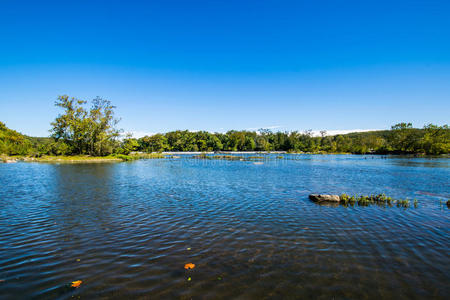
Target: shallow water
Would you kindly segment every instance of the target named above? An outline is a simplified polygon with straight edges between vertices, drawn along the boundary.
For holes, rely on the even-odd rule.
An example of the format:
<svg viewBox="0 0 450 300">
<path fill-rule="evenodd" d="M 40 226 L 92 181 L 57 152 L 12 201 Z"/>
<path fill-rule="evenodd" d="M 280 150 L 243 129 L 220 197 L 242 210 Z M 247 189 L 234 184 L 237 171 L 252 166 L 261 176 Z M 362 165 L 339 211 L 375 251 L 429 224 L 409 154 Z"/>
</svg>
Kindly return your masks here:
<svg viewBox="0 0 450 300">
<path fill-rule="evenodd" d="M 450 198 L 450 159 L 333 155 L 284 155 L 285 159 L 278 159 L 273 155 L 257 164 L 251 161 L 198 160 L 185 155 L 180 159 L 144 160 L 126 163 L 82 164 L 52 164 L 32 163 L 0 164 L 0 299 L 57 298 L 145 298 L 260 299 L 271 298 L 422 299 L 426 298 L 445 299 L 450 295 L 450 211 L 444 203 Z M 308 201 L 308 194 L 313 192 L 360 194 L 383 193 L 393 197 L 416 198 L 419 202 L 418 208 L 321 206 Z M 80 288 L 70 288 L 70 281 L 83 280 Z M 184 270 L 185 263 L 195 263 L 194 270 Z"/>
</svg>

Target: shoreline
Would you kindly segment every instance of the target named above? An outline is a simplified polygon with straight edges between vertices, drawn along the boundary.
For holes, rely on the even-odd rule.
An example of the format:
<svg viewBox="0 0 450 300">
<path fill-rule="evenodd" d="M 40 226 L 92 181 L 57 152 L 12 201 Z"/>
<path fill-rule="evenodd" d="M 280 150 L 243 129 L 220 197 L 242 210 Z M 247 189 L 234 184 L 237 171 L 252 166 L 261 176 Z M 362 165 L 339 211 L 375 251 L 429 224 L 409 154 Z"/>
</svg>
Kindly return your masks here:
<svg viewBox="0 0 450 300">
<path fill-rule="evenodd" d="M 0 155 L 0 163 L 32 162 L 51 163 L 105 163 L 130 161 L 142 159 L 162 159 L 166 158 L 173 159 L 181 158 L 177 156 L 198 155 L 211 155 L 211 156 L 224 154 L 229 155 L 243 155 L 250 154 L 269 155 L 273 154 L 284 155 L 342 155 L 363 156 L 384 157 L 388 156 L 393 157 L 400 157 L 417 158 L 426 157 L 433 158 L 437 157 L 442 158 L 450 158 L 449 154 L 434 155 L 416 154 L 363 154 L 341 153 L 309 153 L 305 152 L 297 153 L 282 151 L 247 151 L 235 151 L 201 152 L 166 151 L 168 152 L 155 153 L 144 153 L 136 152 L 129 155 L 114 155 L 101 157 L 97 156 L 82 155 L 66 156 L 44 156 L 40 157 L 18 156 L 14 156 Z M 281 156 L 277 156 L 277 158 L 281 158 Z"/>
<path fill-rule="evenodd" d="M 20 157 L 12 156 L 7 156 L 5 157 L 1 157 L 0 161 L 4 163 L 28 162 L 52 163 L 81 163 L 79 162 L 88 163 L 92 163 L 115 162 L 119 162 L 123 161 L 122 159 L 113 157 L 103 157 L 81 156 L 52 156 L 34 157 L 30 157 L 18 156 Z"/>
</svg>

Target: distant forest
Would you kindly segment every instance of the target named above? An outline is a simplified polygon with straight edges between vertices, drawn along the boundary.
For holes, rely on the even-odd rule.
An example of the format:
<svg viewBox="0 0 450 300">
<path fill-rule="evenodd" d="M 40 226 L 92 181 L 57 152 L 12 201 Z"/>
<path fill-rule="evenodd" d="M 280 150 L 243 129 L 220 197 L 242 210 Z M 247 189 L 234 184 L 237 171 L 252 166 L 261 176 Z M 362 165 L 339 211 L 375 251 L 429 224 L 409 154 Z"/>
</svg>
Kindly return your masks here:
<svg viewBox="0 0 450 300">
<path fill-rule="evenodd" d="M 447 124 L 442 126 L 430 124 L 420 128 L 414 128 L 411 123 L 400 123 L 392 126 L 390 130 L 351 133 L 342 135 L 327 136 L 324 130 L 321 137 L 313 136 L 311 131 L 299 132 L 275 132 L 265 129 L 257 131 L 229 131 L 225 133 L 212 133 L 204 131 L 192 132 L 185 130 L 181 130 L 147 136 L 137 139 L 127 135 L 123 137 L 120 130 L 116 128 L 118 121 L 114 116 L 114 108 L 109 101 L 100 98 L 92 99 L 90 109 L 86 108 L 87 102 L 66 96 L 60 96 L 55 105 L 65 110 L 52 122 L 51 136 L 45 138 L 29 137 L 7 128 L 5 124 L 0 122 L 0 153 L 8 155 L 40 156 L 45 155 L 75 155 L 84 154 L 94 156 L 102 156 L 114 154 L 128 154 L 135 151 L 146 152 L 179 151 L 283 151 L 301 153 L 406 154 L 427 154 L 434 155 L 450 153 L 450 130 Z"/>
</svg>

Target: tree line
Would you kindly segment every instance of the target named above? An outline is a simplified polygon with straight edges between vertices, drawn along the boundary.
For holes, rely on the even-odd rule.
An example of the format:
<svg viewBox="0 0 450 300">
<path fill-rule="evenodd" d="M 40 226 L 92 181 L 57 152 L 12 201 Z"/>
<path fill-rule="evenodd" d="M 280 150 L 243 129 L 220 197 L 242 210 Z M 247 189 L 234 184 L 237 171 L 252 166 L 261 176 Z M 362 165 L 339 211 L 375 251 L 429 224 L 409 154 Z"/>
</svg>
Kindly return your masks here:
<svg viewBox="0 0 450 300">
<path fill-rule="evenodd" d="M 146 152 L 179 151 L 280 151 L 314 153 L 346 153 L 363 154 L 372 153 L 376 154 L 403 153 L 443 154 L 450 153 L 450 131 L 448 125 L 439 126 L 431 124 L 425 126 L 421 129 L 413 128 L 411 123 L 401 123 L 392 126 L 391 130 L 353 133 L 342 135 L 327 136 L 325 131 L 321 136 L 313 136 L 312 131 L 298 132 L 273 132 L 269 130 L 249 131 L 230 131 L 226 133 L 211 133 L 204 131 L 195 132 L 185 131 L 174 131 L 163 134 L 157 134 L 140 138 L 134 140 L 138 145 L 135 150 Z"/>
<path fill-rule="evenodd" d="M 445 154 L 450 153 L 450 130 L 447 124 L 441 126 L 430 124 L 420 128 L 414 128 L 411 123 L 399 123 L 386 130 L 367 132 L 360 132 L 341 135 L 328 136 L 325 131 L 321 131 L 321 136 L 313 136 L 312 131 L 273 132 L 266 129 L 261 129 L 257 131 L 238 131 L 234 130 L 223 133 L 212 133 L 205 131 L 192 132 L 187 130 L 180 130 L 157 134 L 136 139 L 129 135 L 123 136 L 123 130 L 116 128 L 120 120 L 116 118 L 114 112 L 115 108 L 110 101 L 98 97 L 89 102 L 66 96 L 60 96 L 54 104 L 63 110 L 51 124 L 50 137 L 46 138 L 38 138 L 28 137 L 8 128 L 0 121 L 0 152 L 9 155 L 30 155 L 34 156 L 49 155 L 79 155 L 104 156 L 114 154 L 128 154 L 134 151 L 149 152 L 182 151 L 279 151 L 312 153 L 397 154 L 403 153 L 412 154 Z"/>
</svg>

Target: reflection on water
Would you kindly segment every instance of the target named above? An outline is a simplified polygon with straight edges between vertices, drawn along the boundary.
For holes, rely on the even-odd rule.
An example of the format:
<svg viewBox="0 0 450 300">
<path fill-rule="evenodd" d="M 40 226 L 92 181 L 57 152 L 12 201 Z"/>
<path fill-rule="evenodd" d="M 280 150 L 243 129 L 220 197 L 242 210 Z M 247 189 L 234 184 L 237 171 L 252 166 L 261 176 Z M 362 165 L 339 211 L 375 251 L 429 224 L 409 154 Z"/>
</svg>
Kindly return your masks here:
<svg viewBox="0 0 450 300">
<path fill-rule="evenodd" d="M 0 295 L 2 299 L 53 298 L 67 299 L 77 295 L 86 298 L 234 298 L 346 298 L 445 299 L 450 293 L 450 260 L 448 255 L 450 220 L 448 207 L 439 204 L 449 197 L 450 160 L 443 158 L 416 158 L 333 155 L 286 155 L 283 160 L 270 155 L 259 164 L 249 161 L 202 160 L 189 158 L 139 161 L 128 163 L 92 164 L 42 164 L 24 163 L 0 165 Z M 308 201 L 308 194 L 312 192 L 361 194 L 384 193 L 394 197 L 419 199 L 419 208 L 404 208 L 322 206 Z M 73 289 L 68 286 L 74 280 L 83 280 L 81 288 Z M 196 263 L 193 270 L 184 270 L 185 263 Z"/>
</svg>

